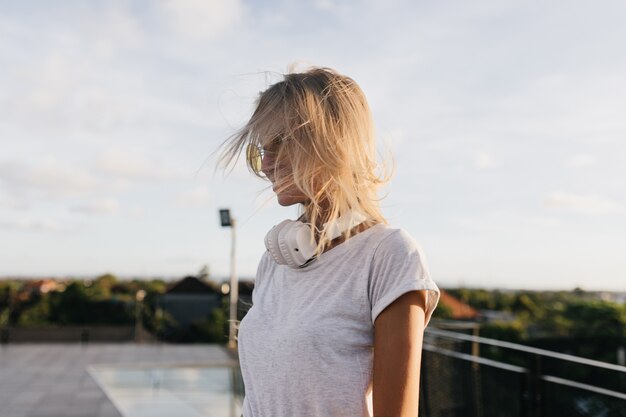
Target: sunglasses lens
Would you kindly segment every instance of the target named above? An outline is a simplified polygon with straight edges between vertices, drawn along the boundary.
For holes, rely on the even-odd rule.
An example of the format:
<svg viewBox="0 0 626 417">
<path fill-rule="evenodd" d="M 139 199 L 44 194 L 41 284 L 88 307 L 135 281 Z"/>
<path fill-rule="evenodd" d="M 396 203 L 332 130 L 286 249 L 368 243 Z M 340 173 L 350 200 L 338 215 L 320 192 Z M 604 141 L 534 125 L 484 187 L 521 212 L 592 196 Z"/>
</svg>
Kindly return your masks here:
<svg viewBox="0 0 626 417">
<path fill-rule="evenodd" d="M 262 162 L 262 156 L 257 146 L 252 144 L 248 144 L 246 149 L 247 159 L 254 171 L 258 172 L 261 170 Z"/>
</svg>

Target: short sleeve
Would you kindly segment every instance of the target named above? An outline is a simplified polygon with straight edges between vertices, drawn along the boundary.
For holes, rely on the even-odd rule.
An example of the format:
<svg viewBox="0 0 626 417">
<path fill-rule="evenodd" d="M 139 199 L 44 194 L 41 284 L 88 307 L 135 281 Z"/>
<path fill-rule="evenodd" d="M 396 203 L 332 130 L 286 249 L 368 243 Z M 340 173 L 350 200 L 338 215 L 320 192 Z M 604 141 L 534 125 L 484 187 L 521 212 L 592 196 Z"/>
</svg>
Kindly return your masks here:
<svg viewBox="0 0 626 417">
<path fill-rule="evenodd" d="M 374 254 L 369 285 L 369 295 L 372 308 L 370 313 L 373 325 L 378 315 L 390 304 L 405 293 L 416 290 L 426 290 L 425 327 L 429 322 L 430 318 L 437 305 L 439 298 L 439 289 L 429 275 L 427 263 L 421 248 L 411 237 L 408 233 L 401 229 L 397 229 L 381 241 Z"/>
</svg>

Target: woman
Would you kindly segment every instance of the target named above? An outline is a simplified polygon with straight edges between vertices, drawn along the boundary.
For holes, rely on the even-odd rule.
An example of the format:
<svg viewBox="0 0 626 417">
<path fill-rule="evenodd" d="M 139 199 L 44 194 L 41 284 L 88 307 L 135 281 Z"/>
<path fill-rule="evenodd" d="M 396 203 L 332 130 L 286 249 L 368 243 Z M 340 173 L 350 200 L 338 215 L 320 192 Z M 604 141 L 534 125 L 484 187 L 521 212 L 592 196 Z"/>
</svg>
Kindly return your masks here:
<svg viewBox="0 0 626 417">
<path fill-rule="evenodd" d="M 405 231 L 390 227 L 380 212 L 377 188 L 386 181 L 378 177 L 373 125 L 368 104 L 362 91 L 352 79 L 325 68 L 314 68 L 305 72 L 288 74 L 261 94 L 254 112 L 248 123 L 227 142 L 222 160 L 228 165 L 246 148 L 247 165 L 257 176 L 268 178 L 281 206 L 300 205 L 300 221 L 285 221 L 272 229 L 265 240 L 267 250 L 258 267 L 252 299 L 253 305 L 240 324 L 238 339 L 239 358 L 246 391 L 242 417 L 347 416 L 416 416 L 418 412 L 419 377 L 423 331 L 438 301 L 440 291 L 430 277 L 421 249 Z"/>
</svg>

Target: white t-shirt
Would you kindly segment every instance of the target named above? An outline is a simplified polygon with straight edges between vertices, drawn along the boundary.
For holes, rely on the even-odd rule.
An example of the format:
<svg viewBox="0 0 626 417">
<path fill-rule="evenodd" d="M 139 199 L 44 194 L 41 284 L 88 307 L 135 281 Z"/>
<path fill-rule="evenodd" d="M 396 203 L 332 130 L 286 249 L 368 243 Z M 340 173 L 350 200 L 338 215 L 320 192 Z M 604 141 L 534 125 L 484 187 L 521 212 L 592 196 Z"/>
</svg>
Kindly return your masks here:
<svg viewBox="0 0 626 417">
<path fill-rule="evenodd" d="M 427 290 L 426 319 L 427 324 L 439 298 L 439 289 L 429 276 L 427 264 L 420 248 L 407 233 L 378 223 L 326 252 L 305 268 L 297 269 L 277 264 L 266 251 L 259 265 L 252 297 L 253 305 L 241 322 L 238 334 L 238 350 L 245 390 L 243 417 L 307 417 L 372 416 L 372 390 L 374 323 L 379 313 L 404 293 L 415 290 Z"/>
</svg>

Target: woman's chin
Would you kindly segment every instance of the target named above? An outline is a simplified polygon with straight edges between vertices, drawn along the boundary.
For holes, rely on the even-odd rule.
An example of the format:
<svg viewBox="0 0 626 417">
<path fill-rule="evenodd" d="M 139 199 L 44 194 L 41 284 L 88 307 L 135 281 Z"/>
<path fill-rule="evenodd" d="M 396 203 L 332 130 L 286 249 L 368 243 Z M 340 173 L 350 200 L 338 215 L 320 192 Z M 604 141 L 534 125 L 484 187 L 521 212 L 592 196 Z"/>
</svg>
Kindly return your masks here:
<svg viewBox="0 0 626 417">
<path fill-rule="evenodd" d="M 277 200 L 279 204 L 280 205 L 285 207 L 301 203 L 303 202 L 301 198 L 299 198 L 289 195 L 281 194 L 277 194 Z"/>
<path fill-rule="evenodd" d="M 297 202 L 289 198 L 282 197 L 279 195 L 277 195 L 277 200 L 279 204 L 280 205 L 285 207 L 290 206 L 297 203 Z"/>
</svg>

